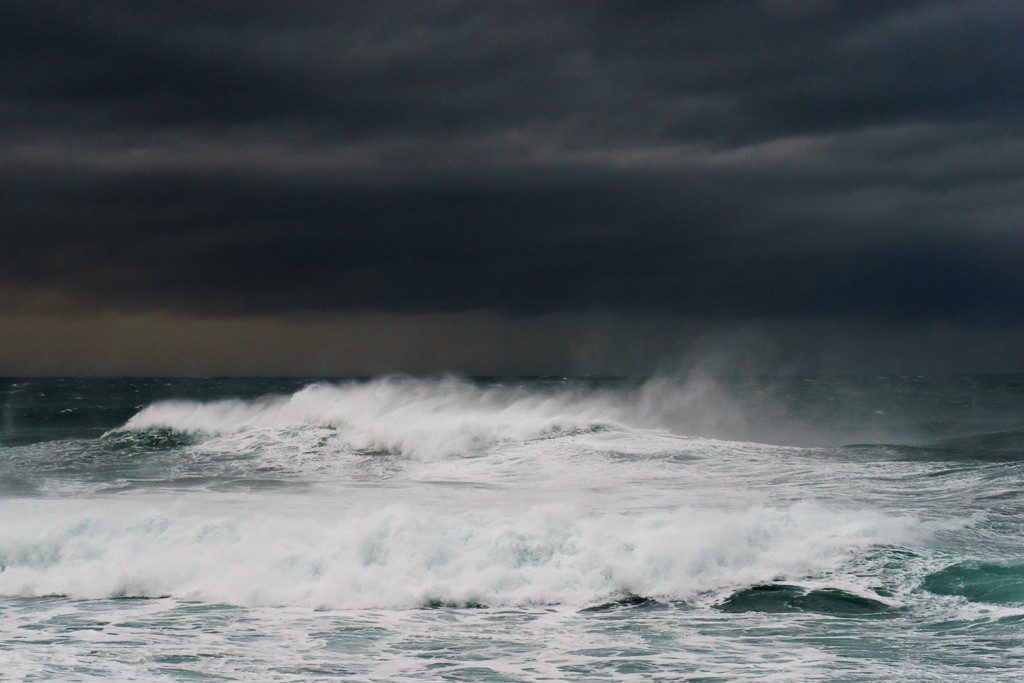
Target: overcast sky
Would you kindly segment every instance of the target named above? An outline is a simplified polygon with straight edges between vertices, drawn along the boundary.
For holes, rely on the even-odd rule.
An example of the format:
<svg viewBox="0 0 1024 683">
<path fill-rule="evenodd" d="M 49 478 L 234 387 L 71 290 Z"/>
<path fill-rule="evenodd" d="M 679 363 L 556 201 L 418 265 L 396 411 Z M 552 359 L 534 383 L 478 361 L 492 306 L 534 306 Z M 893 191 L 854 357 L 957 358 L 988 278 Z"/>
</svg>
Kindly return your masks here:
<svg viewBox="0 0 1024 683">
<path fill-rule="evenodd" d="M 754 339 L 794 368 L 856 370 L 873 357 L 892 370 L 1024 369 L 1024 2 L 377 2 L 101 3 L 40 1 L 0 3 L 0 373 L 367 373 L 388 371 L 541 372 L 646 372 L 703 338 Z"/>
</svg>

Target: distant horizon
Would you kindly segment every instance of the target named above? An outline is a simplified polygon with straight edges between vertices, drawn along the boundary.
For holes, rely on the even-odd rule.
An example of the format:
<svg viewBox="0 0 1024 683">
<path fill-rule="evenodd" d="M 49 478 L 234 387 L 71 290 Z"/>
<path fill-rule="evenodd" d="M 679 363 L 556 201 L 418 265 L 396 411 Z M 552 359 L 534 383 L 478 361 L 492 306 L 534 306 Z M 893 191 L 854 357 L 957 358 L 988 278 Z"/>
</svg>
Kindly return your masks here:
<svg viewBox="0 0 1024 683">
<path fill-rule="evenodd" d="M 696 0 L 215 0 L 17 0 L 0 3 L 0 622 L 2 675 L 21 680 L 878 680 L 1018 680 L 1024 659 L 1024 277 L 1024 0 Z"/>
<path fill-rule="evenodd" d="M 371 381 L 390 378 L 428 379 L 433 380 L 450 378 L 479 382 L 510 380 L 542 381 L 548 380 L 625 381 L 645 381 L 673 377 L 665 374 L 631 375 L 473 375 L 454 372 L 436 373 L 408 373 L 396 372 L 376 375 L 7 375 L 0 375 L 0 381 L 41 380 L 155 380 L 306 380 L 330 382 L 339 381 Z M 923 378 L 934 379 L 964 377 L 1007 377 L 1024 376 L 1024 371 L 1000 372 L 906 373 L 763 373 L 739 374 L 717 373 L 705 376 L 712 379 L 815 379 L 819 378 L 896 379 Z"/>
<path fill-rule="evenodd" d="M 193 320 L 163 316 L 103 316 L 96 318 L 0 318 L 0 376 L 377 376 L 385 374 L 441 374 L 527 376 L 643 376 L 686 369 L 762 374 L 939 374 L 1024 372 L 1024 328 L 1008 325 L 955 325 L 946 321 L 890 323 L 847 321 L 778 321 L 710 323 L 659 318 L 564 315 L 517 319 L 485 314 L 454 316 L 369 316 L 301 321 L 278 319 Z"/>
</svg>

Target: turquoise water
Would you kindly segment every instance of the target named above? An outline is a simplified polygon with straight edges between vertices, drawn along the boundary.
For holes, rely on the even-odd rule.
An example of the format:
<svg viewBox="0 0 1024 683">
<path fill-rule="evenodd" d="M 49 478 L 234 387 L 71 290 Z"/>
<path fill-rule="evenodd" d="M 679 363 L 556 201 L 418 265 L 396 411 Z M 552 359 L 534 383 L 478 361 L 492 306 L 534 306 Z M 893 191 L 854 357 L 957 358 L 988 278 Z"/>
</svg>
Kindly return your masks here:
<svg viewBox="0 0 1024 683">
<path fill-rule="evenodd" d="M 717 378 L 692 376 L 641 381 L 489 378 L 114 380 L 0 379 L 0 659 L 3 677 L 30 679 L 310 680 L 319 678 L 493 680 L 683 679 L 1020 680 L 1024 662 L 1024 376 Z"/>
</svg>

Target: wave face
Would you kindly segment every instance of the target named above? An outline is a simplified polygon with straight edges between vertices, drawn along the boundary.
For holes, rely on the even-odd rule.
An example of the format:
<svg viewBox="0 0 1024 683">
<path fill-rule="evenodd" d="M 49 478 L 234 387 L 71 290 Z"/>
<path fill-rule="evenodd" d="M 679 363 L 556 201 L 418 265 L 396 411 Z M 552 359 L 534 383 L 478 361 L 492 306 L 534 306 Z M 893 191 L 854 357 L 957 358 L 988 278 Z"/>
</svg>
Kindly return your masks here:
<svg viewBox="0 0 1024 683">
<path fill-rule="evenodd" d="M 952 565 L 927 576 L 922 585 L 924 589 L 936 594 L 961 596 L 976 601 L 994 603 L 1024 604 L 1024 565 L 985 563 L 974 561 L 969 561 Z"/>
<path fill-rule="evenodd" d="M 361 381 L 239 380 L 0 380 L 0 636 L 7 675 L 26 678 L 199 678 L 301 680 L 339 676 L 358 680 L 465 679 L 831 679 L 1014 680 L 1024 663 L 1014 647 L 1024 626 L 1020 521 L 1024 517 L 1023 378 L 798 378 L 780 387 L 752 379 L 662 378 L 642 382 L 388 377 Z"/>
</svg>

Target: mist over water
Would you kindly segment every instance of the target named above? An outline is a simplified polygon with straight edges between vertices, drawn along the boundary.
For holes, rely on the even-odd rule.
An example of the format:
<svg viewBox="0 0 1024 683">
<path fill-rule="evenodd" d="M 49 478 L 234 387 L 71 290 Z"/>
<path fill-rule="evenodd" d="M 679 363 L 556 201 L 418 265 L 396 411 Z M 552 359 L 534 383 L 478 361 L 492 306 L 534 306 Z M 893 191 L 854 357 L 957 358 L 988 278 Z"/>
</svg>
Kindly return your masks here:
<svg viewBox="0 0 1024 683">
<path fill-rule="evenodd" d="M 298 680 L 334 675 L 364 678 L 554 679 L 667 676 L 1014 679 L 1024 662 L 1024 541 L 1024 376 L 891 377 L 740 377 L 693 373 L 642 380 L 388 377 L 358 380 L 2 380 L 0 384 L 0 607 L 4 658 L 12 675 L 67 678 L 240 677 Z"/>
</svg>

